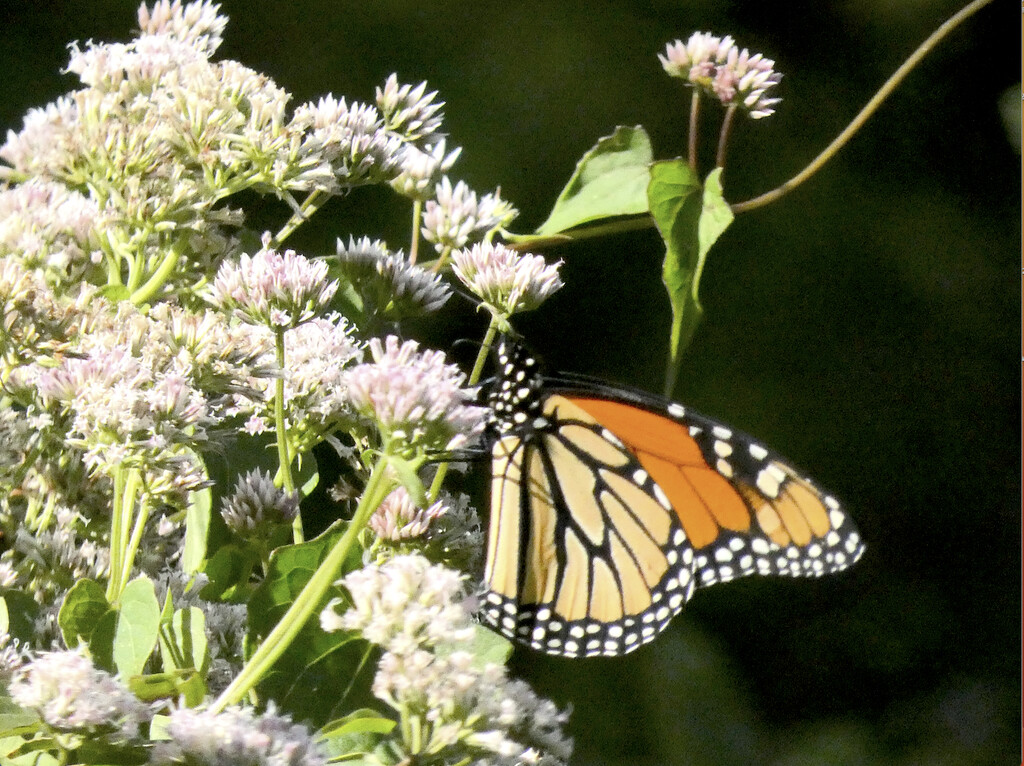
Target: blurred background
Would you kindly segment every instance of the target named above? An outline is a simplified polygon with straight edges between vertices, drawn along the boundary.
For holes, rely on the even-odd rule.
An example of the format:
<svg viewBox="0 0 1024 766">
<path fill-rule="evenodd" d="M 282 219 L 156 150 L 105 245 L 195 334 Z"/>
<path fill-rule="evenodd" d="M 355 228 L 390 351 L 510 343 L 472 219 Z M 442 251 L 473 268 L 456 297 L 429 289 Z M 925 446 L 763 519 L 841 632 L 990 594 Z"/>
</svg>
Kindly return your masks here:
<svg viewBox="0 0 1024 766">
<path fill-rule="evenodd" d="M 1021 559 L 1019 373 L 1020 133 L 1017 7 L 997 0 L 933 51 L 844 151 L 803 187 L 767 207 L 740 216 L 711 252 L 700 291 L 706 315 L 686 358 L 676 398 L 771 444 L 844 500 L 869 546 L 864 559 L 847 573 L 817 581 L 752 578 L 701 591 L 661 639 L 621 660 L 562 660 L 517 650 L 513 670 L 562 706 L 571 706 L 576 764 L 980 766 L 1021 762 Z M 367 102 L 392 71 L 407 83 L 427 80 L 446 102 L 448 145 L 465 147 L 451 175 L 483 194 L 497 188 L 522 211 L 514 229 L 526 233 L 542 222 L 581 154 L 618 125 L 645 125 L 659 159 L 685 154 L 688 92 L 663 74 L 655 54 L 697 30 L 726 35 L 776 61 L 783 101 L 774 118 L 737 122 L 725 177 L 726 198 L 735 203 L 771 189 L 795 174 L 831 140 L 920 42 L 964 3 L 945 0 L 812 2 L 595 0 L 585 3 L 391 0 L 224 0 L 222 9 L 231 19 L 219 57 L 236 59 L 271 76 L 301 102 L 329 92 Z M 550 249 L 545 255 L 564 260 L 565 290 L 516 325 L 550 366 L 657 391 L 662 379 L 670 310 L 659 279 L 663 247 L 652 229 Z M 129 40 L 135 25 L 135 1 L 2 3 L 0 126 L 18 129 L 24 112 L 74 87 L 75 79 L 60 74 L 69 40 Z M 335 237 L 370 235 L 407 248 L 407 208 L 385 189 L 367 189 L 331 203 L 288 244 L 311 254 L 333 252 Z M 454 338 L 480 339 L 486 320 L 456 298 L 438 318 L 413 330 L 425 342 L 447 348 Z M 717 134 L 717 114 L 708 108 L 703 131 L 710 152 Z"/>
</svg>

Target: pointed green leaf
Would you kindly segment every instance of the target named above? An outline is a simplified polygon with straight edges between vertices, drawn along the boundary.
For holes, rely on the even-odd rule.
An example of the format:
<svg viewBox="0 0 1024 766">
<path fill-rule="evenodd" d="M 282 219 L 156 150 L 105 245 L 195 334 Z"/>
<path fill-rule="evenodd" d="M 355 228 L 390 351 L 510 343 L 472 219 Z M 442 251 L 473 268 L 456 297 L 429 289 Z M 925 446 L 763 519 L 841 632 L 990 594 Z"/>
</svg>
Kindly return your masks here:
<svg viewBox="0 0 1024 766">
<path fill-rule="evenodd" d="M 103 586 L 91 579 L 83 579 L 76 582 L 66 594 L 58 614 L 58 625 L 67 648 L 75 648 L 81 640 L 88 641 L 99 620 L 110 608 Z"/>
<path fill-rule="evenodd" d="M 13 638 L 17 638 L 23 643 L 31 645 L 36 636 L 35 621 L 39 612 L 39 605 L 33 597 L 21 591 L 12 589 L 0 589 L 0 593 L 7 610 L 7 631 Z"/>
<path fill-rule="evenodd" d="M 397 456 L 388 457 L 390 467 L 394 469 L 400 483 L 408 491 L 411 501 L 418 507 L 423 507 L 427 504 L 426 491 L 418 474 L 416 464 Z"/>
<path fill-rule="evenodd" d="M 668 291 L 672 312 L 668 367 L 666 377 L 666 395 L 671 393 L 683 352 L 691 340 L 702 317 L 703 310 L 699 300 L 699 283 L 708 251 L 732 220 L 732 214 L 721 195 L 720 168 L 709 175 L 706 190 L 702 188 L 694 172 L 682 159 L 654 163 L 651 167 L 651 181 L 648 192 L 652 216 L 666 245 L 666 255 L 663 267 L 663 281 Z"/>
<path fill-rule="evenodd" d="M 113 653 L 114 664 L 123 680 L 141 674 L 146 661 L 156 645 L 159 631 L 161 609 L 156 598 L 153 582 L 144 576 L 139 576 L 126 585 L 121 597 L 114 638 Z"/>
<path fill-rule="evenodd" d="M 294 481 L 298 488 L 300 498 L 304 498 L 311 494 L 317 486 L 319 482 L 319 474 L 317 461 L 312 453 L 306 453 L 298 456 L 296 463 Z"/>
<path fill-rule="evenodd" d="M 383 737 L 391 733 L 396 725 L 396 721 L 381 716 L 379 712 L 368 708 L 363 708 L 328 723 L 320 730 L 318 738 L 331 757 L 371 752 Z M 345 763 L 351 763 L 346 759 Z"/>
<path fill-rule="evenodd" d="M 546 237 L 593 220 L 615 216 L 640 214 L 648 211 L 647 187 L 650 179 L 649 166 L 653 158 L 649 137 L 641 126 L 631 127 L 619 126 L 612 135 L 601 138 L 580 160 L 572 176 L 557 200 L 549 217 L 536 231 L 536 235 Z"/>
<path fill-rule="evenodd" d="M 35 712 L 20 707 L 4 692 L 0 697 L 0 737 L 5 737 L 15 732 L 27 728 L 32 729 L 41 721 Z"/>
<path fill-rule="evenodd" d="M 227 601 L 239 603 L 247 598 L 250 591 L 249 578 L 259 559 L 258 554 L 250 548 L 240 545 L 230 544 L 220 547 L 206 563 L 203 571 L 210 580 L 200 591 L 200 596 L 204 599 L 212 601 Z"/>
<path fill-rule="evenodd" d="M 186 609 L 179 609 L 174 613 L 170 626 L 170 635 L 175 644 L 178 654 L 187 664 L 181 669 L 192 668 L 197 670 L 204 678 L 208 670 L 210 659 L 205 622 L 205 616 L 202 610 L 197 607 L 190 607 Z"/>
<path fill-rule="evenodd" d="M 176 699 L 184 695 L 186 706 L 193 707 L 202 702 L 207 692 L 207 688 L 200 675 L 193 670 L 184 670 L 171 672 L 131 677 L 127 682 L 129 689 L 140 699 L 146 702 L 150 702 L 160 699 Z"/>
<path fill-rule="evenodd" d="M 258 687 L 262 695 L 276 700 L 281 707 L 299 718 L 322 723 L 330 718 L 335 707 L 349 708 L 363 700 L 350 689 L 365 689 L 367 695 L 375 663 L 369 661 L 370 647 L 346 631 L 325 632 L 314 617 L 302 629 Z M 272 553 L 266 577 L 249 600 L 249 640 L 256 643 L 271 630 L 309 580 L 346 529 L 344 522 L 337 522 L 315 539 L 303 543 L 279 547 Z M 358 545 L 354 547 L 342 567 L 339 576 L 362 566 L 362 552 Z M 329 591 L 318 610 L 338 592 Z"/>
<path fill-rule="evenodd" d="M 115 665 L 113 655 L 113 648 L 118 619 L 118 613 L 113 609 L 109 609 L 98 620 L 88 639 L 89 652 L 96 666 L 110 672 L 115 672 Z"/>
<path fill-rule="evenodd" d="M 186 574 L 193 574 L 199 571 L 206 556 L 207 550 L 207 544 L 213 499 L 213 493 L 211 487 L 207 487 L 191 493 L 189 505 L 186 511 L 185 526 L 185 543 L 182 558 L 182 566 Z"/>
</svg>

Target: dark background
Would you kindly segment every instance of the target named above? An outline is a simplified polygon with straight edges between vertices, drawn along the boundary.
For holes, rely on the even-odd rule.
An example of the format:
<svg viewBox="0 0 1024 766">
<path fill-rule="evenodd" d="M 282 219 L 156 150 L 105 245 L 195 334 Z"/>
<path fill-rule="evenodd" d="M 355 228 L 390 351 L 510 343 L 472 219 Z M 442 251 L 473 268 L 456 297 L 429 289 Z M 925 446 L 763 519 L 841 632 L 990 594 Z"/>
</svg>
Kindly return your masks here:
<svg viewBox="0 0 1024 766">
<path fill-rule="evenodd" d="M 565 661 L 517 651 L 513 669 L 561 705 L 571 705 L 577 764 L 900 764 L 1015 764 L 1020 762 L 1020 462 L 1017 271 L 1020 251 L 1020 158 L 1001 121 L 999 99 L 1018 84 L 1018 9 L 1007 0 L 996 0 L 932 53 L 843 152 L 805 185 L 769 207 L 740 216 L 712 251 L 700 293 L 707 314 L 688 355 L 677 398 L 772 444 L 844 499 L 869 545 L 863 561 L 846 573 L 819 581 L 750 579 L 702 591 L 662 638 L 622 660 Z M 329 92 L 366 101 L 393 70 L 406 82 L 428 81 L 446 102 L 448 145 L 465 147 L 453 174 L 481 193 L 497 188 L 522 211 L 514 229 L 526 232 L 542 222 L 579 156 L 618 124 L 644 124 L 660 159 L 684 153 L 688 94 L 662 73 L 656 55 L 670 41 L 698 30 L 733 35 L 741 45 L 767 54 L 784 74 L 778 115 L 764 121 L 739 121 L 730 149 L 725 196 L 738 202 L 774 187 L 797 172 L 841 130 L 903 59 L 962 3 L 941 0 L 813 2 L 426 2 L 419 0 L 360 2 L 229 0 L 222 9 L 231 19 L 220 54 L 269 74 L 300 102 Z M 661 243 L 650 230 L 550 250 L 564 261 L 565 290 L 517 325 L 550 366 L 660 390 L 669 314 L 660 279 Z M 134 27 L 136 2 L 2 3 L 0 125 L 18 129 L 23 112 L 75 87 L 74 78 L 60 75 L 70 39 L 128 40 Z M 335 237 L 368 234 L 402 246 L 407 236 L 406 208 L 385 190 L 365 190 L 331 204 L 289 244 L 312 253 L 333 252 Z M 444 346 L 457 337 L 480 338 L 485 319 L 455 300 L 441 318 L 417 331 L 422 340 Z M 704 135 L 711 146 L 718 127 L 709 118 Z"/>
</svg>

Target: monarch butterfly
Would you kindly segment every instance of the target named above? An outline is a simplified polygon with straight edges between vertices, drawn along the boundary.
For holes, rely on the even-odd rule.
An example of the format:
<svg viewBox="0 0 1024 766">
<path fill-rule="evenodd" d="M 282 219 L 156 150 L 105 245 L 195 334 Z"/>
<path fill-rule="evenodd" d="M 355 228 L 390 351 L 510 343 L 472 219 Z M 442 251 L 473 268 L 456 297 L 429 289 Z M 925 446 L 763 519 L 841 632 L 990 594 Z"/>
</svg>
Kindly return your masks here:
<svg viewBox="0 0 1024 766">
<path fill-rule="evenodd" d="M 489 535 L 480 618 L 503 635 L 549 654 L 572 657 L 625 654 L 654 639 L 697 588 L 751 574 L 818 576 L 847 568 L 863 554 L 863 542 L 839 503 L 755 440 L 667 400 L 585 378 L 544 376 L 536 359 L 519 344 L 506 338 L 497 347 L 498 372 L 487 397 L 491 413 L 487 439 L 492 467 Z"/>
</svg>

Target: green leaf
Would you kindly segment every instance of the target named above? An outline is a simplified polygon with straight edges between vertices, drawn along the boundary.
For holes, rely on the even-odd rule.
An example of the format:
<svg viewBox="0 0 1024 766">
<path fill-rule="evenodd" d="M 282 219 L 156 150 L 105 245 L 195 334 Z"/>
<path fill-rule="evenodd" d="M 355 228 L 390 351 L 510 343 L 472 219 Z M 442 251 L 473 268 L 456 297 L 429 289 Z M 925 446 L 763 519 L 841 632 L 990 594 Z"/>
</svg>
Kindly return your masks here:
<svg viewBox="0 0 1024 766">
<path fill-rule="evenodd" d="M 304 498 L 311 494 L 317 486 L 319 482 L 319 474 L 317 461 L 312 453 L 307 453 L 299 455 L 296 462 L 294 479 L 295 484 L 298 488 L 300 498 Z"/>
<path fill-rule="evenodd" d="M 369 645 L 345 631 L 324 632 L 315 616 L 302 628 L 285 653 L 262 680 L 258 688 L 262 696 L 275 699 L 282 708 L 298 718 L 321 723 L 329 719 L 336 707 L 351 708 L 354 699 L 361 701 L 359 690 L 365 690 L 366 703 L 373 702 L 368 690 L 375 663 L 369 661 Z M 346 530 L 344 522 L 337 522 L 315 539 L 302 543 L 280 547 L 272 553 L 265 579 L 254 592 L 248 603 L 249 639 L 254 645 L 272 629 Z M 338 576 L 362 566 L 362 550 L 354 545 Z M 329 592 L 317 609 L 318 613 L 337 592 Z"/>
<path fill-rule="evenodd" d="M 363 708 L 328 723 L 320 730 L 318 738 L 331 757 L 371 752 L 383 737 L 391 733 L 396 725 L 396 721 L 381 716 L 379 712 L 368 708 Z M 350 762 L 347 758 L 346 763 Z"/>
<path fill-rule="evenodd" d="M 666 252 L 662 277 L 669 294 L 672 316 L 666 384 L 666 395 L 671 393 L 683 352 L 690 342 L 702 317 L 703 310 L 699 300 L 699 282 L 708 250 L 732 220 L 732 214 L 721 195 L 720 168 L 708 176 L 707 188 L 703 190 L 693 170 L 682 159 L 655 162 L 651 167 L 651 179 L 648 191 L 651 213 L 666 245 Z"/>
<path fill-rule="evenodd" d="M 160 699 L 176 699 L 184 695 L 186 706 L 193 707 L 201 703 L 207 693 L 207 688 L 201 676 L 193 670 L 181 670 L 170 672 L 131 677 L 127 682 L 129 689 L 140 699 L 146 702 L 150 702 Z"/>
<path fill-rule="evenodd" d="M 0 593 L 7 610 L 7 630 L 11 637 L 19 639 L 22 643 L 31 645 L 34 641 L 36 636 L 34 623 L 39 611 L 39 605 L 33 597 L 21 591 L 12 589 L 0 589 Z"/>
<path fill-rule="evenodd" d="M 194 669 L 205 677 L 208 670 L 210 658 L 205 627 L 205 614 L 197 607 L 189 607 L 175 611 L 169 622 L 165 620 L 160 645 L 164 667 L 167 671 Z"/>
<path fill-rule="evenodd" d="M 83 579 L 76 582 L 66 594 L 58 614 L 58 625 L 67 648 L 75 648 L 81 640 L 88 641 L 99 620 L 110 608 L 103 586 L 91 579 Z"/>
<path fill-rule="evenodd" d="M 108 284 L 99 288 L 99 294 L 106 298 L 110 303 L 115 305 L 123 301 L 130 300 L 131 292 L 125 285 L 119 284 Z"/>
<path fill-rule="evenodd" d="M 121 677 L 125 679 L 141 674 L 146 661 L 156 645 L 159 632 L 160 618 L 160 607 L 156 597 L 153 583 L 146 576 L 139 576 L 126 585 L 121 597 L 114 638 L 113 651 L 114 662 Z"/>
<path fill-rule="evenodd" d="M 186 511 L 185 524 L 185 540 L 182 564 L 185 573 L 190 575 L 199 572 L 207 553 L 207 545 L 213 499 L 213 493 L 211 487 L 207 487 L 191 493 L 189 505 Z"/>
<path fill-rule="evenodd" d="M 238 602 L 244 601 L 250 593 L 249 578 L 259 559 L 258 554 L 250 548 L 233 544 L 221 546 L 205 565 L 204 572 L 210 580 L 200 591 L 200 596 L 204 599 L 212 601 L 216 600 Z"/>
<path fill-rule="evenodd" d="M 474 623 L 474 635 L 469 650 L 473 656 L 473 665 L 479 668 L 491 663 L 502 665 L 506 664 L 514 649 L 512 642 L 496 632 L 489 629 L 478 623 Z"/>
<path fill-rule="evenodd" d="M 579 161 L 573 174 L 557 200 L 548 219 L 536 229 L 536 235 L 549 236 L 593 220 L 615 216 L 640 214 L 648 211 L 649 166 L 652 160 L 652 151 L 649 137 L 641 126 L 631 127 L 619 126 L 612 135 L 601 138 Z"/>
<path fill-rule="evenodd" d="M 427 505 L 426 491 L 418 474 L 416 464 L 397 456 L 389 456 L 388 460 L 389 466 L 393 468 L 401 485 L 405 487 L 414 505 L 421 508 Z"/>
<path fill-rule="evenodd" d="M 118 614 L 114 609 L 110 609 L 100 617 L 90 635 L 88 641 L 89 651 L 94 663 L 98 667 L 111 672 L 115 672 L 114 653 L 113 649 L 118 620 Z"/>
<path fill-rule="evenodd" d="M 35 712 L 19 707 L 5 692 L 0 695 L 0 737 L 5 737 L 19 730 L 33 731 L 38 728 L 40 720 Z"/>
</svg>

